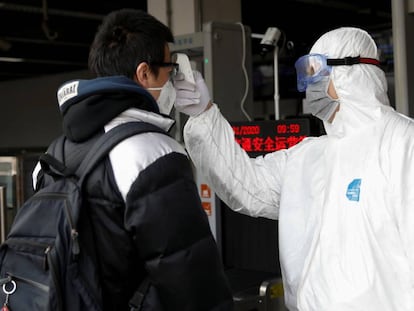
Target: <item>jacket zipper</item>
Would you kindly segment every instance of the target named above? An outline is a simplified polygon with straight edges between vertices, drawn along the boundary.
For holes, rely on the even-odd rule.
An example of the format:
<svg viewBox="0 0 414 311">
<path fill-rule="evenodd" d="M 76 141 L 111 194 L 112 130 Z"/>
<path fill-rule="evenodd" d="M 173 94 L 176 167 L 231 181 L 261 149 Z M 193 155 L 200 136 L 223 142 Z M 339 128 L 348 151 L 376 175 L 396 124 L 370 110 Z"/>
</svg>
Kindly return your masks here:
<svg viewBox="0 0 414 311">
<path fill-rule="evenodd" d="M 48 258 L 48 254 L 50 251 L 52 247 L 48 244 L 35 242 L 27 239 L 23 240 L 20 237 L 19 239 L 13 238 L 9 238 L 9 240 L 5 242 L 9 247 L 13 245 L 16 245 L 27 246 L 38 255 L 43 257 L 43 265 L 42 265 L 44 270 L 47 271 L 49 267 Z"/>
<path fill-rule="evenodd" d="M 46 293 L 50 292 L 49 291 L 49 286 L 43 284 L 26 278 L 18 276 L 9 272 L 6 272 L 6 276 L 7 275 L 11 278 L 10 281 L 12 280 L 16 280 L 30 285 L 35 287 L 41 290 Z"/>
</svg>

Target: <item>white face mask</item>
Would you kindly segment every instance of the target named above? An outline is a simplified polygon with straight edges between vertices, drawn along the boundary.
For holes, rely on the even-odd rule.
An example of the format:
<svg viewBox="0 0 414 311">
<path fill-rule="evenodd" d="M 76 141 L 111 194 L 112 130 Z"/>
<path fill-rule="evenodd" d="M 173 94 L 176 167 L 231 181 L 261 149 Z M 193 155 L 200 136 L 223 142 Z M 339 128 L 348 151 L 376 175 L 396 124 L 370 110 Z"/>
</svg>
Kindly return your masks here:
<svg viewBox="0 0 414 311">
<path fill-rule="evenodd" d="M 160 113 L 167 115 L 169 115 L 170 114 L 176 99 L 176 93 L 175 89 L 171 80 L 168 80 L 164 85 L 163 87 L 158 87 L 148 88 L 148 90 L 156 91 L 159 90 L 161 91 L 157 103 L 159 107 Z"/>
<path fill-rule="evenodd" d="M 313 84 L 309 84 L 306 89 L 306 94 L 305 103 L 308 109 L 311 113 L 313 115 L 324 121 L 328 122 L 338 107 L 339 105 L 339 101 L 331 98 L 327 93 L 328 88 L 330 79 L 329 77 L 325 77 L 321 80 Z"/>
</svg>

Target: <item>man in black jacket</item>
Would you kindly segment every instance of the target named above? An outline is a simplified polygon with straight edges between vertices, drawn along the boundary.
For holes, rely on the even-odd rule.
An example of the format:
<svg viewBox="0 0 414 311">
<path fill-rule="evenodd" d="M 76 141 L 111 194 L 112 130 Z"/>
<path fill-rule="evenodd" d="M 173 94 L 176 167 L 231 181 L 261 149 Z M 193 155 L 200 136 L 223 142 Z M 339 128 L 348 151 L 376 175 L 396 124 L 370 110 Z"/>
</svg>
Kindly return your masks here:
<svg viewBox="0 0 414 311">
<path fill-rule="evenodd" d="M 148 276 L 150 285 L 144 304 L 144 310 L 216 311 L 233 310 L 233 300 L 214 238 L 212 234 L 193 179 L 191 164 L 183 146 L 169 136 L 158 133 L 145 133 L 125 139 L 111 151 L 107 160 L 100 163 L 87 180 L 86 188 L 88 197 L 90 218 L 98 257 L 102 286 L 102 299 L 104 310 L 128 310 L 128 301 L 142 281 Z M 125 122 L 149 122 L 169 132 L 175 121 L 168 116 L 176 97 L 170 79 L 176 68 L 176 64 L 172 63 L 168 43 L 174 41 L 170 29 L 150 15 L 142 11 L 130 9 L 123 9 L 111 13 L 105 18 L 96 35 L 90 50 L 89 67 L 96 75 L 96 79 L 67 81 L 57 92 L 59 105 L 63 118 L 63 131 L 67 138 L 62 156 L 68 167 L 77 166 L 75 159 L 88 143 L 105 131 Z M 33 173 L 36 179 L 38 170 Z"/>
</svg>

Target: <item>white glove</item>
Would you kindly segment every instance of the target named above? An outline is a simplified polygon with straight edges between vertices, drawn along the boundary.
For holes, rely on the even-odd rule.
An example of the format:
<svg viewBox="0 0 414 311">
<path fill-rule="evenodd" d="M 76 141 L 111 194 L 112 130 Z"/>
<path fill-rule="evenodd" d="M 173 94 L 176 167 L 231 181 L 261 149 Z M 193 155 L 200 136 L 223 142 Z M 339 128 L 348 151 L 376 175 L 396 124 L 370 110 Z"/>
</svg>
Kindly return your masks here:
<svg viewBox="0 0 414 311">
<path fill-rule="evenodd" d="M 195 84 L 189 82 L 184 79 L 184 74 L 180 73 L 180 72 L 175 75 L 173 84 L 176 90 L 176 94 L 175 109 L 181 112 L 190 116 L 196 116 L 202 113 L 206 108 L 210 101 L 210 97 L 208 89 L 202 76 L 200 72 L 193 70 Z"/>
</svg>

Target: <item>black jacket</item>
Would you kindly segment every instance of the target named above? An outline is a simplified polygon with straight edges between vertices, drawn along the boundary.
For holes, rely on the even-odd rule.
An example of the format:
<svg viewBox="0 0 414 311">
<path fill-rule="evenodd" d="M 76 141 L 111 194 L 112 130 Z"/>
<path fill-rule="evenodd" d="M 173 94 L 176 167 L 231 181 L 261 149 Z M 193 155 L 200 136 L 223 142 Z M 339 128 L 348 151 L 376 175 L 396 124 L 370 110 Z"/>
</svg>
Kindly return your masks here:
<svg viewBox="0 0 414 311">
<path fill-rule="evenodd" d="M 102 297 L 104 310 L 128 310 L 128 302 L 137 287 L 148 275 L 151 285 L 145 302 L 146 310 L 178 310 L 182 311 L 233 310 L 233 300 L 214 238 L 211 232 L 207 217 L 201 205 L 190 162 L 182 146 L 172 138 L 158 133 L 145 133 L 122 141 L 88 178 L 86 186 L 89 205 L 88 215 L 92 224 L 89 232 L 94 235 L 102 284 Z M 64 144 L 51 146 L 50 152 L 63 159 L 68 167 L 75 167 L 94 139 L 110 127 L 125 121 L 146 121 L 168 129 L 172 119 L 159 115 L 156 103 L 147 92 L 125 77 L 109 77 L 90 80 L 70 81 L 59 88 L 58 97 L 63 117 L 63 129 L 67 138 Z"/>
</svg>

